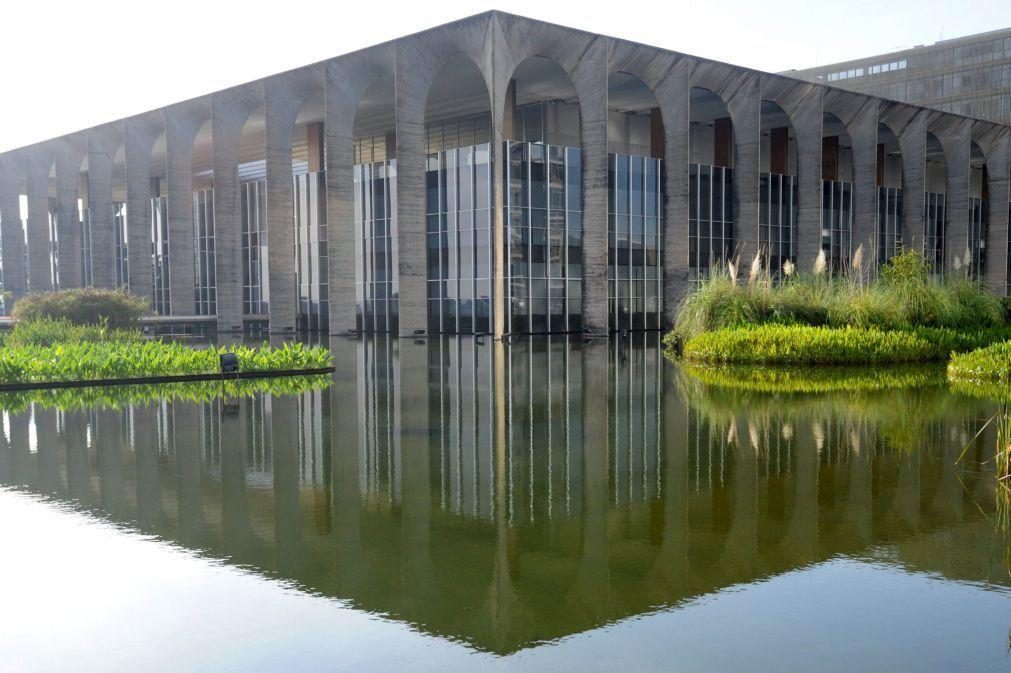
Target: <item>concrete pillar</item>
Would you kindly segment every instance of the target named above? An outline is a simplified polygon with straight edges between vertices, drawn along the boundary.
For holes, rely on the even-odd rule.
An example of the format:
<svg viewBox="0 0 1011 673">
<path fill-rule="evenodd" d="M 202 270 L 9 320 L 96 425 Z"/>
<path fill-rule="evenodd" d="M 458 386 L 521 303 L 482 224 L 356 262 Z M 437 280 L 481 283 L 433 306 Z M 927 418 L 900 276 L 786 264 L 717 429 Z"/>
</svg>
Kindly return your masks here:
<svg viewBox="0 0 1011 673">
<path fill-rule="evenodd" d="M 877 191 L 876 176 L 878 129 L 878 100 L 860 97 L 860 105 L 845 123 L 852 144 L 853 162 L 853 225 L 851 237 L 852 254 L 861 243 L 865 246 L 865 260 L 871 257 L 868 247 L 876 244 L 877 222 Z"/>
<path fill-rule="evenodd" d="M 97 288 L 115 288 L 115 243 L 111 175 L 115 146 L 112 138 L 113 130 L 90 132 L 88 136 L 88 201 L 90 213 L 92 273 L 93 285 Z"/>
<path fill-rule="evenodd" d="M 761 137 L 760 127 L 761 111 L 761 97 L 757 75 L 749 73 L 733 94 L 725 99 L 733 121 L 735 159 L 733 163 L 734 173 L 734 204 L 735 208 L 734 233 L 737 254 L 744 260 L 750 260 L 758 249 L 759 182 Z"/>
<path fill-rule="evenodd" d="M 217 303 L 217 330 L 235 332 L 242 330 L 243 304 L 242 299 L 243 274 L 240 187 L 238 169 L 242 129 L 250 113 L 262 104 L 262 90 L 258 85 L 233 89 L 212 95 L 212 126 Z"/>
<path fill-rule="evenodd" d="M 921 110 L 901 131 L 898 136 L 902 159 L 902 231 L 903 247 L 922 250 L 925 212 L 926 168 L 926 146 L 928 114 Z"/>
<path fill-rule="evenodd" d="M 56 157 L 56 202 L 58 225 L 59 286 L 64 289 L 82 286 L 81 265 L 81 230 L 78 206 L 78 187 L 80 175 L 81 151 L 67 143 L 67 147 Z"/>
<path fill-rule="evenodd" d="M 29 286 L 32 292 L 45 292 L 53 290 L 49 228 L 49 171 L 51 164 L 50 157 L 37 153 L 28 158 L 26 165 L 27 171 L 26 189 L 28 206 L 28 218 L 27 227 L 29 262 Z"/>
<path fill-rule="evenodd" d="M 21 166 L 16 156 L 9 155 L 0 167 L 0 236 L 2 236 L 3 270 L 3 291 L 10 294 L 6 304 L 6 310 L 9 314 L 17 300 L 25 295 L 27 280 L 23 261 L 25 248 L 24 233 L 20 214 Z"/>
<path fill-rule="evenodd" d="M 1011 129 L 991 126 L 992 139 L 987 150 L 987 164 L 989 180 L 988 223 L 988 235 L 986 251 L 985 284 L 990 290 L 1001 296 L 1008 294 L 1009 270 L 1008 257 L 1009 203 L 1011 196 L 1009 169 L 1011 158 Z"/>
<path fill-rule="evenodd" d="M 807 269 L 812 265 L 821 248 L 822 182 L 821 176 L 823 111 L 823 91 L 821 87 L 812 87 L 806 96 L 789 112 L 794 130 L 797 149 L 797 164 L 794 175 L 797 182 L 796 226 L 795 259 L 802 269 Z"/>
<path fill-rule="evenodd" d="M 398 287 L 399 335 L 410 336 L 417 330 L 427 330 L 427 249 L 425 211 L 425 111 L 427 86 L 422 89 L 418 80 L 427 81 L 434 72 L 427 76 L 418 69 L 431 65 L 420 62 L 416 50 L 398 44 L 396 50 L 395 102 L 397 123 L 396 146 L 397 165 L 396 204 L 398 235 L 392 239 L 394 266 L 394 284 Z"/>
<path fill-rule="evenodd" d="M 688 218 L 689 214 L 688 185 L 689 147 L 690 59 L 682 58 L 675 62 L 668 74 L 659 84 L 654 91 L 664 115 L 664 157 L 666 204 L 663 226 L 663 325 L 670 328 L 675 319 L 678 305 L 688 290 L 689 252 L 688 240 L 689 236 Z"/>
<path fill-rule="evenodd" d="M 195 270 L 193 224 L 192 157 L 193 141 L 203 119 L 196 109 L 182 110 L 172 108 L 165 110 L 167 211 L 169 239 L 171 315 L 195 315 Z"/>
<path fill-rule="evenodd" d="M 272 334 L 291 334 L 295 332 L 297 306 L 294 249 L 292 146 L 292 132 L 298 109 L 291 97 L 290 88 L 282 81 L 271 79 L 264 83 L 266 150 L 267 228 L 268 251 L 269 329 Z"/>
<path fill-rule="evenodd" d="M 130 293 L 145 299 L 150 307 L 153 302 L 153 280 L 151 222 L 151 158 L 152 146 L 164 123 L 162 119 L 135 119 L 127 120 L 125 127 L 125 149 L 127 204 L 127 234 L 129 277 L 128 281 Z"/>
<path fill-rule="evenodd" d="M 971 139 L 972 121 L 967 119 L 959 119 L 953 123 L 947 131 L 935 133 L 944 148 L 947 170 L 947 184 L 946 207 L 947 228 L 945 236 L 945 253 L 946 273 L 951 272 L 956 256 L 964 263 L 965 252 L 968 246 L 969 194 Z"/>
<path fill-rule="evenodd" d="M 608 199 L 607 132 L 608 52 L 606 39 L 598 38 L 583 52 L 573 83 L 579 97 L 580 110 L 583 177 L 583 331 L 596 334 L 605 334 L 609 331 L 607 270 L 608 250 L 607 215 Z"/>
</svg>

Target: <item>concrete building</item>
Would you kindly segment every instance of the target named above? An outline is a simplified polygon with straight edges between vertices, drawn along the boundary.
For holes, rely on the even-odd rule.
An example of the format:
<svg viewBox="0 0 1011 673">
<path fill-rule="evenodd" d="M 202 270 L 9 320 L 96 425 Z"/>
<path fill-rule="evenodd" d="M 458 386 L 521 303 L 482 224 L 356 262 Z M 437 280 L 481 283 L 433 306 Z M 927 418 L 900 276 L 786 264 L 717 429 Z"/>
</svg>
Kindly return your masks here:
<svg viewBox="0 0 1011 673">
<path fill-rule="evenodd" d="M 885 98 L 921 105 L 1004 124 L 1011 124 L 1011 27 L 1000 30 L 940 41 L 930 45 L 919 45 L 912 48 L 818 67 L 790 71 L 784 74 Z"/>
<path fill-rule="evenodd" d="M 824 249 L 834 269 L 844 268 L 860 244 L 885 260 L 903 245 L 925 248 L 940 271 L 958 266 L 1003 295 L 1007 291 L 1010 127 L 495 12 L 489 12 L 360 51 L 0 155 L 0 233 L 3 245 L 3 284 L 8 306 L 26 293 L 73 286 L 122 287 L 149 300 L 158 315 L 214 322 L 221 333 L 258 323 L 283 336 L 301 330 L 387 332 L 407 336 L 440 333 L 526 333 L 655 329 L 670 323 L 679 298 L 715 265 L 738 253 L 749 261 L 758 249 L 774 271 L 788 258 L 806 268 Z"/>
</svg>

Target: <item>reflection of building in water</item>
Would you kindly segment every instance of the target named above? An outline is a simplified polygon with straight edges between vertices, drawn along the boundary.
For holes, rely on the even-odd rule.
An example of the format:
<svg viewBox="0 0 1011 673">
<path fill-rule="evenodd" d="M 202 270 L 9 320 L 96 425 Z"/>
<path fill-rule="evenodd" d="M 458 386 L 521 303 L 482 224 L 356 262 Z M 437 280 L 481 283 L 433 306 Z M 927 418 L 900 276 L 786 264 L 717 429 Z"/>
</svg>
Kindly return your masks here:
<svg viewBox="0 0 1011 673">
<path fill-rule="evenodd" d="M 955 460 L 985 420 L 980 407 L 933 389 L 855 395 L 772 397 L 701 387 L 665 363 L 655 337 L 639 335 L 607 345 L 566 340 L 526 339 L 508 345 L 463 337 L 419 343 L 382 338 L 334 343 L 337 371 L 329 388 L 290 396 L 263 395 L 198 403 L 167 401 L 113 409 L 55 411 L 40 405 L 3 413 L 0 482 L 54 495 L 173 542 L 296 582 L 305 588 L 491 651 L 507 652 L 850 553 L 962 580 L 1006 582 L 999 543 L 983 513 L 993 511 L 993 477 L 970 467 L 986 455 L 989 439 L 960 463 Z"/>
</svg>

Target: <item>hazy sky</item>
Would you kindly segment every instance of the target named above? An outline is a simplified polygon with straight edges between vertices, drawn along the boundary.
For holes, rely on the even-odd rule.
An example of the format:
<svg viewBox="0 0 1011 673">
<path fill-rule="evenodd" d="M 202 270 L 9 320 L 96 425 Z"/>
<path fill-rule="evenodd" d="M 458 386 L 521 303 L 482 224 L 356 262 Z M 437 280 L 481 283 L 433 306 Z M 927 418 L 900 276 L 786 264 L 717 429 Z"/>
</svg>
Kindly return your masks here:
<svg viewBox="0 0 1011 673">
<path fill-rule="evenodd" d="M 0 152 L 324 59 L 493 8 L 680 51 L 770 71 L 828 63 L 1011 25 L 1011 0 L 871 0 L 746 2 L 734 0 L 679 0 L 624 2 L 502 0 L 485 5 L 457 0 L 374 1 L 294 0 L 3 0 L 4 32 L 0 45 Z"/>
</svg>

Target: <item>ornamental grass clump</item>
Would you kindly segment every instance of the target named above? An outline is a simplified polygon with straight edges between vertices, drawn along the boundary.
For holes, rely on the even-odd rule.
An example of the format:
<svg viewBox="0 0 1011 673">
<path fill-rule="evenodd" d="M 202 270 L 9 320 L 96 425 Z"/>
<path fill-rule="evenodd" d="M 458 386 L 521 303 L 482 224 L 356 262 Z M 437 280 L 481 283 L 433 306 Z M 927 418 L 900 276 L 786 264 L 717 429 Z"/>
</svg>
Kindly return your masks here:
<svg viewBox="0 0 1011 673">
<path fill-rule="evenodd" d="M 1011 386 L 1011 341 L 1004 341 L 965 353 L 952 355 L 948 365 L 948 375 L 950 379 L 964 381 L 974 381 L 984 383 L 1003 383 Z"/>
<path fill-rule="evenodd" d="M 27 322 L 40 319 L 64 320 L 77 325 L 104 324 L 115 329 L 138 328 L 140 319 L 147 310 L 147 303 L 144 299 L 129 294 L 123 291 L 92 288 L 76 288 L 50 292 L 32 293 L 18 300 L 11 315 L 18 322 Z"/>
</svg>

